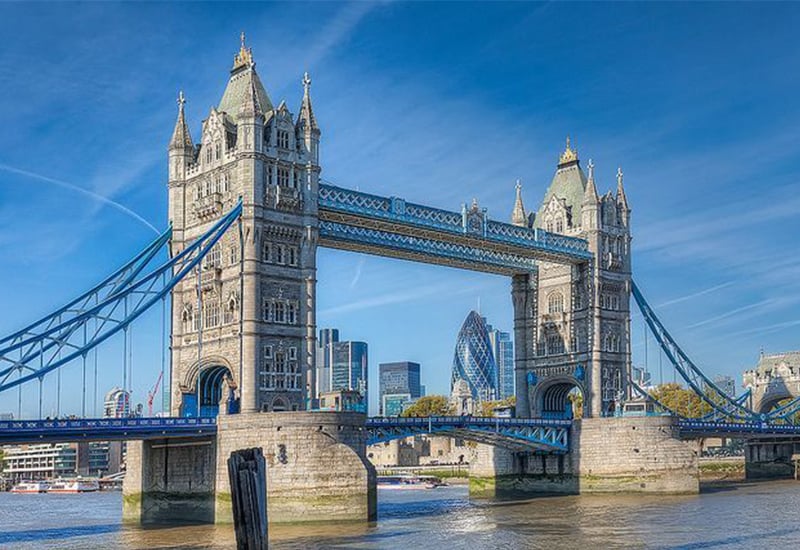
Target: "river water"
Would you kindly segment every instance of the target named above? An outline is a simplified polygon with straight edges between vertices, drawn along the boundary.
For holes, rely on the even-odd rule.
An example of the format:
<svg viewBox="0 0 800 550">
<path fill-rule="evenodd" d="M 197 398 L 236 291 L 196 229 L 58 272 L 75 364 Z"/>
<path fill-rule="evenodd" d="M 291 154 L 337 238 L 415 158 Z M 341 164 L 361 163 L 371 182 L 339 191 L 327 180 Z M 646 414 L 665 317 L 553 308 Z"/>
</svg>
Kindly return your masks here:
<svg viewBox="0 0 800 550">
<path fill-rule="evenodd" d="M 379 521 L 373 524 L 273 527 L 269 535 L 272 549 L 437 549 L 566 549 L 593 550 L 620 548 L 658 548 L 663 549 L 706 548 L 721 549 L 800 548 L 800 483 L 792 481 L 721 486 L 694 496 L 596 496 L 550 497 L 521 502 L 469 501 L 466 487 L 447 487 L 434 490 L 379 490 Z M 235 549 L 234 536 L 231 527 L 202 526 L 135 529 L 121 524 L 121 496 L 120 492 L 73 495 L 25 495 L 0 493 L 0 548 L 27 549 L 167 549 L 188 548 Z"/>
</svg>

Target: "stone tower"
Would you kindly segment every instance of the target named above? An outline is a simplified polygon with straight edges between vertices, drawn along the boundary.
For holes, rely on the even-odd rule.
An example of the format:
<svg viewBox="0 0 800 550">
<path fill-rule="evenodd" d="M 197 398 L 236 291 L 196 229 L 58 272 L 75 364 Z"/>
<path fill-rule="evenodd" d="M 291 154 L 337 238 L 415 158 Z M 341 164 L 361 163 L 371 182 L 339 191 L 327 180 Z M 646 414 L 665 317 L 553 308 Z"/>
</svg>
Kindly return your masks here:
<svg viewBox="0 0 800 550">
<path fill-rule="evenodd" d="M 569 394 L 576 386 L 583 396 L 583 411 L 586 416 L 603 416 L 612 414 L 627 394 L 630 369 L 630 310 L 631 272 L 630 249 L 630 211 L 623 186 L 622 171 L 617 171 L 617 194 L 598 195 L 592 161 L 588 166 L 588 177 L 583 173 L 577 153 L 567 140 L 566 149 L 560 157 L 556 172 L 537 213 L 530 222 L 538 230 L 586 239 L 595 260 L 591 263 L 573 266 L 540 262 L 538 275 L 518 275 L 513 278 L 512 293 L 515 309 L 516 372 L 519 415 L 560 417 L 571 413 Z M 518 191 L 512 222 L 521 226 L 524 222 L 524 211 Z"/>
<path fill-rule="evenodd" d="M 219 103 L 203 122 L 200 144 L 193 144 L 184 113 L 184 97 L 180 94 L 178 118 L 169 147 L 169 217 L 173 227 L 172 254 L 177 254 L 242 199 L 243 211 L 238 231 L 229 230 L 206 257 L 201 269 L 174 288 L 172 295 L 172 415 L 209 416 L 219 412 L 301 410 L 309 407 L 314 385 L 315 320 L 314 299 L 316 281 L 317 207 L 320 132 L 311 105 L 309 75 L 303 76 L 304 91 L 298 116 L 294 118 L 284 101 L 274 107 L 257 73 L 251 49 L 246 47 L 243 34 L 240 51 L 235 56 L 228 83 Z"/>
</svg>

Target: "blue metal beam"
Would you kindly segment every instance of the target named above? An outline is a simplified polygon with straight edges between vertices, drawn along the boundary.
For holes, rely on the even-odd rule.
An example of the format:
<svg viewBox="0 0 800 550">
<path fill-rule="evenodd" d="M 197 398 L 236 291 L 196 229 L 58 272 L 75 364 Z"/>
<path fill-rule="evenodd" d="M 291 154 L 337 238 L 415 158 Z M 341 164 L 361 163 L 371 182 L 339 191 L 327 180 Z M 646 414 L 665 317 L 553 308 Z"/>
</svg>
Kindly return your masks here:
<svg viewBox="0 0 800 550">
<path fill-rule="evenodd" d="M 217 430 L 215 418 L 106 418 L 100 419 L 0 421 L 0 445 L 42 442 L 104 441 L 115 440 L 136 440 L 162 438 L 206 437 L 215 435 Z"/>
</svg>

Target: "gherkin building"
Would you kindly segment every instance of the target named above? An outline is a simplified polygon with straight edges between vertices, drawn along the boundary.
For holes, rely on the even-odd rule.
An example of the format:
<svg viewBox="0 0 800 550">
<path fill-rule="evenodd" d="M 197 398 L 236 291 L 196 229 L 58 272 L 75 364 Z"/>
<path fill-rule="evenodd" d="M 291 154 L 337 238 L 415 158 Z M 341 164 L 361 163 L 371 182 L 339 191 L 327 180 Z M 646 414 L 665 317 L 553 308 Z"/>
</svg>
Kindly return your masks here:
<svg viewBox="0 0 800 550">
<path fill-rule="evenodd" d="M 485 320 L 480 314 L 473 310 L 468 315 L 459 332 L 455 348 L 452 371 L 451 390 L 458 380 L 464 379 L 469 387 L 473 398 L 480 401 L 497 399 L 497 369 Z"/>
</svg>

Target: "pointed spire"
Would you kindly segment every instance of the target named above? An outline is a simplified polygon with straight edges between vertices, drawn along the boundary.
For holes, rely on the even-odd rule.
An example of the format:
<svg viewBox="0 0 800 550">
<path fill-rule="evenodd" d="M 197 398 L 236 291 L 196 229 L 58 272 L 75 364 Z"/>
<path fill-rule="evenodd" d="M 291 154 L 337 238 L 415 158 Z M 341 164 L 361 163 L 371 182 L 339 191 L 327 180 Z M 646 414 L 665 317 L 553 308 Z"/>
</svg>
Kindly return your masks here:
<svg viewBox="0 0 800 550">
<path fill-rule="evenodd" d="M 626 209 L 629 209 L 628 204 L 627 198 L 624 190 L 623 183 L 623 173 L 621 167 L 618 167 L 617 176 L 617 199 L 618 203 Z"/>
<path fill-rule="evenodd" d="M 592 160 L 590 159 L 588 163 L 588 172 L 589 170 L 588 178 L 585 190 L 583 202 L 584 204 L 595 203 L 599 201 L 599 197 L 597 191 L 594 178 L 594 165 Z"/>
<path fill-rule="evenodd" d="M 169 146 L 170 149 L 187 149 L 191 150 L 193 147 L 193 141 L 192 141 L 188 126 L 185 120 L 184 105 L 186 101 L 183 92 L 180 91 L 177 101 L 179 109 L 178 116 Z"/>
<path fill-rule="evenodd" d="M 241 31 L 240 38 L 240 51 L 234 57 L 234 63 L 231 72 L 235 72 L 243 68 L 251 68 L 255 67 L 252 55 L 252 48 L 247 48 L 245 41 L 245 33 Z"/>
<path fill-rule="evenodd" d="M 303 83 L 304 91 L 301 107 L 297 120 L 296 125 L 305 129 L 316 131 L 320 130 L 313 112 L 310 96 L 310 91 L 311 79 L 307 71 L 305 72 L 302 82 Z"/>
<path fill-rule="evenodd" d="M 263 111 L 260 103 L 258 94 L 256 89 L 256 85 L 253 73 L 250 73 L 244 92 L 243 98 L 239 108 L 239 117 L 249 117 L 251 118 L 259 115 L 263 115 Z"/>
<path fill-rule="evenodd" d="M 570 138 L 571 137 L 567 136 L 566 141 L 566 146 L 565 150 L 561 155 L 559 161 L 559 167 L 573 164 L 578 162 L 577 150 L 571 148 Z"/>
<path fill-rule="evenodd" d="M 516 183 L 516 197 L 514 207 L 512 214 L 512 224 L 516 226 L 520 226 L 524 227 L 527 226 L 527 219 L 521 195 L 521 188 L 522 188 L 519 178 Z"/>
</svg>

